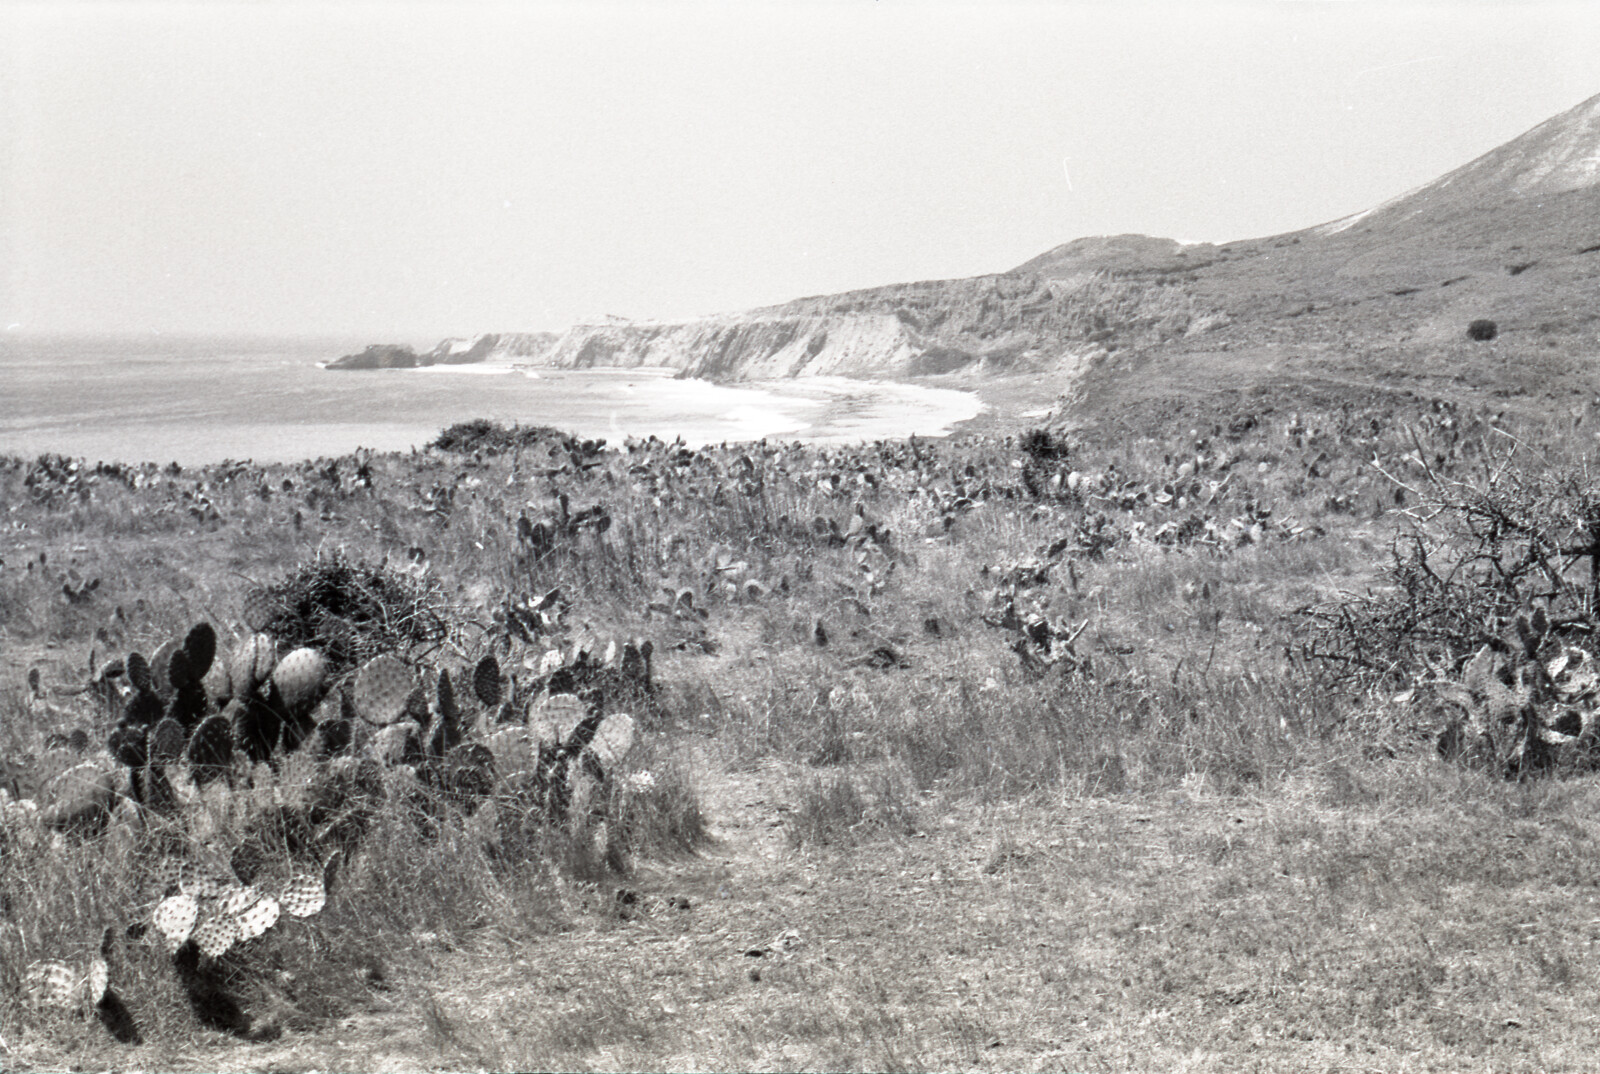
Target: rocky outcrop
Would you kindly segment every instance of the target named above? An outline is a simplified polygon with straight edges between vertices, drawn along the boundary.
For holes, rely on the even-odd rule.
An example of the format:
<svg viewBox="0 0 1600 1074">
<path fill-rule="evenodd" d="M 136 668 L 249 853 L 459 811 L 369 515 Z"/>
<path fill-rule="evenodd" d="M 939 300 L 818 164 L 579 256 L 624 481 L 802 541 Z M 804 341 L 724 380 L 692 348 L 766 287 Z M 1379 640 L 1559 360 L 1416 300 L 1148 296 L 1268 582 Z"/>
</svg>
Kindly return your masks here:
<svg viewBox="0 0 1600 1074">
<path fill-rule="evenodd" d="M 344 356 L 328 363 L 327 368 L 337 370 L 402 369 L 427 367 L 437 365 L 458 365 L 478 363 L 494 358 L 540 358 L 560 337 L 555 333 L 516 333 L 512 334 L 483 334 L 470 339 L 446 338 L 426 352 L 419 354 L 406 344 L 373 344 L 361 352 Z"/>
<path fill-rule="evenodd" d="M 1035 274 L 1053 278 L 1094 271 L 1107 271 L 1123 273 L 1183 270 L 1189 263 L 1203 260 L 1215 248 L 1208 244 L 1183 245 L 1175 240 L 1134 234 L 1115 236 L 1097 236 L 1080 238 L 1047 251 L 1013 270 L 1013 274 Z"/>
<path fill-rule="evenodd" d="M 410 346 L 398 344 L 373 344 L 358 353 L 345 355 L 328 363 L 326 369 L 335 370 L 405 369 L 417 367 L 420 363 L 419 357 Z"/>
</svg>

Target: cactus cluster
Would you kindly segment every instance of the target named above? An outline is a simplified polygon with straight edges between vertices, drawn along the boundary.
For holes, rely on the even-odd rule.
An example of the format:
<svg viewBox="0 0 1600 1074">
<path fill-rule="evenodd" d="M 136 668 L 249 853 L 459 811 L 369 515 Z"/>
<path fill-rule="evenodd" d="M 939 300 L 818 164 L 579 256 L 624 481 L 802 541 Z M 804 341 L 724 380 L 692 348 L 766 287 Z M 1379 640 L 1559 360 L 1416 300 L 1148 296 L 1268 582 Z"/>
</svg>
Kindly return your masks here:
<svg viewBox="0 0 1600 1074">
<path fill-rule="evenodd" d="M 1429 683 L 1439 697 L 1459 710 L 1438 738 L 1439 753 L 1494 768 L 1509 776 L 1524 776 L 1563 763 L 1590 766 L 1600 759 L 1600 669 L 1589 652 L 1563 640 L 1543 608 L 1535 608 L 1514 617 L 1513 636 L 1484 645 L 1464 668 L 1458 682 L 1448 677 Z"/>
<path fill-rule="evenodd" d="M 103 831 L 114 813 L 145 833 L 154 856 L 143 860 L 147 934 L 167 949 L 174 971 L 200 1017 L 231 990 L 224 956 L 294 919 L 317 915 L 352 857 L 382 851 L 363 842 L 383 802 L 398 806 L 425 839 L 439 832 L 447 815 L 474 816 L 490 802 L 483 839 L 581 817 L 586 831 L 603 789 L 634 743 L 636 724 L 619 706 L 652 704 L 650 642 L 585 640 L 543 653 L 508 671 L 493 654 L 447 666 L 419 666 L 384 653 L 338 675 L 326 655 L 312 647 L 285 648 L 261 631 L 220 645 L 216 630 L 203 621 L 147 657 L 134 651 L 96 675 L 97 691 L 120 715 L 106 744 L 110 757 L 78 765 L 56 777 L 46 809 L 0 795 L 0 818 L 22 833 L 49 826 L 85 837 Z M 59 962 L 37 962 L 24 973 L 25 994 L 43 1006 L 95 1011 L 114 1033 L 135 1032 L 125 1007 L 108 999 L 104 959 L 83 968 Z M 16 848 L 37 853 L 45 846 L 36 839 Z M 588 792 L 591 812 L 578 812 Z"/>
<path fill-rule="evenodd" d="M 169 886 L 177 890 L 165 897 L 154 909 L 151 922 L 174 954 L 191 940 L 202 955 L 217 959 L 236 944 L 259 937 L 275 926 L 283 912 L 298 918 L 312 917 L 324 907 L 326 898 L 322 877 L 299 871 L 274 884 L 243 884 L 229 874 L 189 869 Z"/>
<path fill-rule="evenodd" d="M 93 1013 L 116 1038 L 126 1043 L 139 1043 L 139 1036 L 112 984 L 112 965 L 115 957 L 116 931 L 109 927 L 103 930 L 99 950 L 85 962 L 74 965 L 57 959 L 41 960 L 30 963 L 22 974 L 22 1000 L 28 1007 L 80 1014 Z"/>
<path fill-rule="evenodd" d="M 618 709 L 649 710 L 654 704 L 650 641 L 582 639 L 507 674 L 492 654 L 458 668 L 419 668 L 392 654 L 380 654 L 339 677 L 322 651 L 305 646 L 282 653 L 276 640 L 264 631 L 245 635 L 221 655 L 214 627 L 201 621 L 181 639 L 162 644 L 151 659 L 133 651 L 122 662 L 118 721 L 107 742 L 109 754 L 128 771 L 127 797 L 144 809 L 171 814 L 189 797 L 220 781 L 231 788 L 249 779 L 254 763 L 278 768 L 294 755 L 314 763 L 363 758 L 387 768 L 407 766 L 422 782 L 469 812 L 511 778 L 557 821 L 566 815 L 573 772 L 582 769 L 602 780 L 632 744 L 633 718 Z M 86 764 L 70 797 L 71 823 L 91 831 L 108 819 L 117 789 L 110 773 Z"/>
<path fill-rule="evenodd" d="M 122 696 L 111 695 L 121 715 L 106 744 L 111 757 L 129 770 L 129 797 L 146 808 L 169 813 L 176 803 L 175 778 L 199 788 L 234 777 L 236 753 L 251 762 L 269 761 L 276 751 L 291 752 L 307 744 L 327 756 L 337 752 L 339 743 L 350 743 L 349 729 L 337 717 L 320 726 L 313 717 L 329 683 L 326 659 L 314 649 L 300 648 L 279 657 L 276 642 L 265 633 L 242 638 L 226 658 L 219 656 L 216 629 L 202 620 L 180 640 L 163 643 L 149 659 L 134 651 L 123 662 Z"/>
<path fill-rule="evenodd" d="M 983 616 L 984 623 L 1013 633 L 1011 648 L 1017 653 L 1025 671 L 1036 675 L 1054 667 L 1070 674 L 1086 674 L 1092 669 L 1089 657 L 1078 653 L 1074 644 L 1088 625 L 1088 618 L 1075 625 L 1067 618 L 1049 615 L 1049 602 L 1046 590 L 1050 580 L 1051 564 L 1035 558 L 984 566 L 982 573 L 997 580 L 996 588 L 989 595 L 991 611 Z"/>
<path fill-rule="evenodd" d="M 498 789 L 532 801 L 554 821 L 566 818 L 575 764 L 602 781 L 632 745 L 633 717 L 616 711 L 618 705 L 649 706 L 653 701 L 650 661 L 654 646 L 648 641 L 609 642 L 603 649 L 592 640 L 573 644 L 569 652 L 552 648 L 527 667 L 528 677 L 504 673 L 491 655 L 453 673 L 446 667 L 429 676 L 391 656 L 377 656 L 355 672 L 349 706 L 371 730 L 369 755 L 389 767 L 403 766 L 469 812 Z"/>
</svg>

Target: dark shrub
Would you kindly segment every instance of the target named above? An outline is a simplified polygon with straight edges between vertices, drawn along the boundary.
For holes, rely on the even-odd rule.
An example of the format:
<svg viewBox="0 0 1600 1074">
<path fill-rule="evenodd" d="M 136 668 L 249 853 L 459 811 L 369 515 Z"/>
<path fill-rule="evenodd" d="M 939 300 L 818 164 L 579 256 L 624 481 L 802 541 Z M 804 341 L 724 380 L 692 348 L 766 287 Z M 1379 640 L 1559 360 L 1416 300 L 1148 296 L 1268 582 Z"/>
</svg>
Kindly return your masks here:
<svg viewBox="0 0 1600 1074">
<path fill-rule="evenodd" d="M 1469 338 L 1475 341 L 1489 341 L 1495 339 L 1498 334 L 1498 328 L 1495 321 L 1488 319 L 1476 319 L 1471 322 L 1466 330 Z"/>
<path fill-rule="evenodd" d="M 497 454 L 534 445 L 547 440 L 555 440 L 563 444 L 573 442 L 573 438 L 560 430 L 545 426 L 514 425 L 509 428 L 484 419 L 475 419 L 453 425 L 445 429 L 427 446 L 434 449 L 464 454 L 477 451 L 486 454 Z"/>
<path fill-rule="evenodd" d="M 1035 428 L 1023 433 L 1020 442 L 1020 449 L 1035 462 L 1057 461 L 1067 459 L 1071 451 L 1070 442 L 1064 434 L 1057 434 L 1043 428 Z"/>
<path fill-rule="evenodd" d="M 338 550 L 301 564 L 280 582 L 251 592 L 246 601 L 245 618 L 252 629 L 269 633 L 287 648 L 307 646 L 319 649 L 335 668 L 342 671 L 381 653 L 407 653 L 439 646 L 449 633 L 446 602 L 435 581 L 417 578 L 383 562 L 376 565 L 348 558 Z"/>
</svg>

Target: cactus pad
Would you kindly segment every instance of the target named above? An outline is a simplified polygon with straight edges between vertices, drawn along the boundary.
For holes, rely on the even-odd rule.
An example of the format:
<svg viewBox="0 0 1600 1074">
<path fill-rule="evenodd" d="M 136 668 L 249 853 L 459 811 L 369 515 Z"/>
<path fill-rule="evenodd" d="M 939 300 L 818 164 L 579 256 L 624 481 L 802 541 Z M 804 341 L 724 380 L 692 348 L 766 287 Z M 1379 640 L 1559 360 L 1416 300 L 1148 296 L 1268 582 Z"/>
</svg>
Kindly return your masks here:
<svg viewBox="0 0 1600 1074">
<path fill-rule="evenodd" d="M 176 793 L 164 770 L 156 766 L 152 765 L 143 770 L 143 784 L 142 791 L 145 804 L 158 813 L 170 813 L 177 805 Z"/>
<path fill-rule="evenodd" d="M 411 668 L 396 657 L 386 654 L 375 657 L 361 668 L 356 677 L 352 701 L 361 718 L 374 726 L 387 726 L 407 715 L 411 693 L 416 686 L 415 675 Z"/>
<path fill-rule="evenodd" d="M 491 794 L 494 788 L 494 754 L 480 743 L 467 743 L 451 749 L 445 760 L 445 782 L 447 791 L 470 811 L 477 803 Z"/>
<path fill-rule="evenodd" d="M 70 966 L 57 960 L 46 960 L 32 963 L 27 969 L 24 976 L 24 997 L 31 1006 L 59 1008 L 72 1008 L 78 999 L 79 979 Z"/>
<path fill-rule="evenodd" d="M 279 713 L 282 718 L 280 745 L 285 752 L 291 752 L 298 749 L 303 742 L 312 734 L 316 726 L 311 712 L 294 709 L 285 704 L 276 683 L 269 683 L 267 705 Z"/>
<path fill-rule="evenodd" d="M 233 697 L 243 698 L 267 680 L 277 660 L 276 646 L 272 638 L 265 634 L 257 633 L 244 638 L 235 650 L 230 664 L 229 673 Z"/>
<path fill-rule="evenodd" d="M 129 699 L 123 711 L 122 722 L 131 725 L 149 726 L 160 720 L 165 712 L 164 706 L 159 697 L 149 688 L 137 689 Z"/>
<path fill-rule="evenodd" d="M 318 759 L 326 759 L 349 750 L 354 739 L 354 726 L 351 721 L 344 719 L 330 719 L 318 724 L 312 738 L 312 743 L 308 747 Z"/>
<path fill-rule="evenodd" d="M 233 916 L 240 915 L 260 901 L 263 894 L 253 886 L 234 884 L 221 892 L 218 897 L 218 909 L 221 914 Z"/>
<path fill-rule="evenodd" d="M 181 649 L 186 653 L 191 672 L 195 679 L 203 679 L 211 669 L 217 649 L 217 638 L 215 630 L 209 622 L 200 621 L 187 633 Z"/>
<path fill-rule="evenodd" d="M 235 921 L 240 941 L 246 941 L 261 936 L 276 923 L 280 915 L 280 905 L 277 900 L 269 896 L 261 896 L 247 908 L 235 914 Z"/>
<path fill-rule="evenodd" d="M 623 647 L 620 664 L 620 670 L 625 680 L 637 688 L 646 690 L 650 689 L 651 673 L 651 659 L 653 652 L 653 643 L 647 639 L 642 641 L 631 640 Z"/>
<path fill-rule="evenodd" d="M 271 674 L 272 683 L 276 686 L 287 712 L 297 715 L 309 713 L 321 698 L 327 675 L 327 662 L 323 655 L 315 649 L 301 647 L 283 657 Z"/>
<path fill-rule="evenodd" d="M 109 737 L 107 745 L 110 753 L 119 763 L 131 768 L 141 768 L 148 760 L 146 736 L 147 732 L 145 726 L 123 724 L 114 729 Z"/>
<path fill-rule="evenodd" d="M 186 728 L 192 728 L 202 720 L 209 711 L 210 703 L 203 687 L 195 681 L 188 681 L 177 687 L 174 692 L 166 713 Z"/>
<path fill-rule="evenodd" d="M 589 748 L 604 767 L 609 768 L 619 763 L 633 747 L 636 723 L 630 715 L 618 713 L 609 715 L 603 720 L 595 737 Z"/>
<path fill-rule="evenodd" d="M 186 753 L 194 780 L 200 786 L 219 778 L 232 763 L 233 735 L 231 724 L 228 718 L 219 714 L 207 718 L 196 727 L 190 738 Z"/>
<path fill-rule="evenodd" d="M 166 696 L 173 687 L 169 677 L 172 654 L 180 649 L 177 643 L 169 639 L 157 648 L 149 660 L 149 667 L 151 678 L 151 688 L 159 695 Z"/>
<path fill-rule="evenodd" d="M 129 654 L 126 661 L 126 671 L 130 683 L 136 691 L 147 692 L 153 692 L 154 686 L 150 665 L 143 655 L 135 651 Z"/>
<path fill-rule="evenodd" d="M 182 757 L 188 736 L 179 722 L 169 717 L 159 720 L 148 734 L 149 763 L 156 765 L 176 764 Z"/>
<path fill-rule="evenodd" d="M 174 692 L 193 685 L 198 681 L 188 651 L 181 647 L 174 647 L 168 659 L 166 667 L 166 682 Z"/>
<path fill-rule="evenodd" d="M 541 742 L 555 744 L 565 742 L 577 726 L 588 714 L 586 706 L 579 698 L 571 694 L 557 694 L 537 700 L 530 708 L 527 728 Z"/>
<path fill-rule="evenodd" d="M 440 722 L 445 726 L 452 729 L 459 728 L 460 712 L 456 701 L 454 687 L 448 671 L 442 668 L 439 673 L 436 692 L 437 704 L 436 706 Z"/>
<path fill-rule="evenodd" d="M 182 868 L 178 882 L 180 893 L 198 900 L 215 900 L 238 886 L 238 882 L 234 877 L 219 870 L 189 864 Z"/>
<path fill-rule="evenodd" d="M 500 704 L 502 697 L 501 671 L 498 663 L 491 654 L 482 658 L 474 668 L 472 682 L 474 692 L 481 704 L 487 709 L 493 709 Z"/>
<path fill-rule="evenodd" d="M 109 967 L 105 957 L 97 956 L 91 961 L 85 983 L 86 989 L 86 999 L 90 1006 L 98 1007 L 104 999 L 109 986 Z"/>
<path fill-rule="evenodd" d="M 164 899 L 156 908 L 153 915 L 153 924 L 166 940 L 170 950 L 174 950 L 188 940 L 198 919 L 199 905 L 195 897 L 188 894 L 181 894 Z"/>
<path fill-rule="evenodd" d="M 286 881 L 278 895 L 278 900 L 283 910 L 295 917 L 304 918 L 315 915 L 323 909 L 326 901 L 326 891 L 321 877 L 305 873 L 297 873 Z"/>
<path fill-rule="evenodd" d="M 222 915 L 210 916 L 198 924 L 193 931 L 192 938 L 202 955 L 212 958 L 219 957 L 232 947 L 240 938 L 239 924 L 233 917 Z"/>
<path fill-rule="evenodd" d="M 281 728 L 281 716 L 259 697 L 250 696 L 247 700 L 234 699 L 221 714 L 230 720 L 234 744 L 254 763 L 266 762 L 278 744 Z"/>
<path fill-rule="evenodd" d="M 231 678 L 230 660 L 216 659 L 215 654 L 209 669 L 202 678 L 201 683 L 208 696 L 219 703 L 224 703 L 234 696 Z"/>
<path fill-rule="evenodd" d="M 405 720 L 385 727 L 373 736 L 370 748 L 373 756 L 386 766 L 419 763 L 422 758 L 420 729 L 414 721 Z"/>
</svg>

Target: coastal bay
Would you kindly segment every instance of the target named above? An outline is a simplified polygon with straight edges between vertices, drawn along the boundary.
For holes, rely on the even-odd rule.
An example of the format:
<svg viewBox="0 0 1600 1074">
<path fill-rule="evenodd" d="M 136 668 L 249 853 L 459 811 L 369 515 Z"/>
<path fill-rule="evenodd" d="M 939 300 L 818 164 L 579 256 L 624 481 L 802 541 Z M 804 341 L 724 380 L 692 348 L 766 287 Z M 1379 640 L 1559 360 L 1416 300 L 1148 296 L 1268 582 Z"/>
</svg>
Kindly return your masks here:
<svg viewBox="0 0 1600 1074">
<path fill-rule="evenodd" d="M 53 453 L 99 461 L 179 463 L 188 466 L 233 459 L 277 462 L 344 454 L 360 448 L 387 452 L 422 447 L 448 424 L 481 417 L 504 423 L 548 424 L 581 436 L 620 441 L 629 436 L 681 437 L 689 444 L 779 438 L 821 443 L 946 433 L 980 413 L 981 402 L 967 391 L 827 376 L 730 386 L 673 377 L 661 370 L 549 370 L 507 361 L 333 374 L 319 367 L 349 341 L 263 338 L 55 337 L 13 335 L 0 341 L 0 452 L 26 456 Z"/>
</svg>

